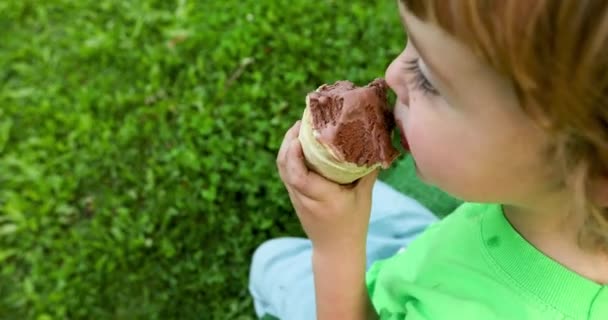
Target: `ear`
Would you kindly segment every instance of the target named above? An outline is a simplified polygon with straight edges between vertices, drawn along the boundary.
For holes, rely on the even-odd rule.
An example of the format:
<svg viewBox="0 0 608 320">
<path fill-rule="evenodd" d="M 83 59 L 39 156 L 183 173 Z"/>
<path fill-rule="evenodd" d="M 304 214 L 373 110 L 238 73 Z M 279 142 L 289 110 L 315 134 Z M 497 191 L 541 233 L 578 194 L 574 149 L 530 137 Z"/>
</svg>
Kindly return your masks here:
<svg viewBox="0 0 608 320">
<path fill-rule="evenodd" d="M 604 208 L 608 208 L 608 176 L 602 176 L 595 179 L 594 180 L 591 185 L 591 199 L 593 203 L 599 206 Z"/>
</svg>

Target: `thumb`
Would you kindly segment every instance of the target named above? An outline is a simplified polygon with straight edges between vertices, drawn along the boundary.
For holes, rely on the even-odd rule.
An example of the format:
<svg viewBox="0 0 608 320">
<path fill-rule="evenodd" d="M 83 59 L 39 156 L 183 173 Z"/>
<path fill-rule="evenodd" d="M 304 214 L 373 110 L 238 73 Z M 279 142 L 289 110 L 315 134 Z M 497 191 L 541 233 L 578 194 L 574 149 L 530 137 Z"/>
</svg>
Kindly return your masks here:
<svg viewBox="0 0 608 320">
<path fill-rule="evenodd" d="M 371 190 L 375 182 L 376 181 L 380 171 L 379 169 L 375 169 L 370 173 L 360 179 L 358 183 L 358 189 L 366 191 Z"/>
</svg>

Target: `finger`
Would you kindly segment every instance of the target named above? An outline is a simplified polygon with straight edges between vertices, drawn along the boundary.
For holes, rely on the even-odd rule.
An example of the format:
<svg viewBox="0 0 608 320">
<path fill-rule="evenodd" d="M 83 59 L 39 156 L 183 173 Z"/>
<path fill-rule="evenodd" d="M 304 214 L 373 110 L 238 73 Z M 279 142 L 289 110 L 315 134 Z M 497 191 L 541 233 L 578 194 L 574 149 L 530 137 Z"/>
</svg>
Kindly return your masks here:
<svg viewBox="0 0 608 320">
<path fill-rule="evenodd" d="M 290 136 L 292 139 L 298 137 L 301 126 L 301 120 L 297 120 L 292 127 L 292 132 L 290 132 Z"/>
<path fill-rule="evenodd" d="M 304 183 L 309 170 L 306 166 L 301 145 L 298 139 L 294 139 L 289 142 L 285 156 L 286 157 L 284 170 L 286 171 L 287 183 L 291 186 L 297 188 Z"/>
<path fill-rule="evenodd" d="M 284 137 L 278 153 L 276 161 L 279 168 L 285 165 L 286 161 L 286 156 L 289 145 L 292 140 L 297 137 L 299 133 L 300 125 L 301 121 L 298 120 L 286 133 Z"/>
<path fill-rule="evenodd" d="M 340 184 L 340 187 L 344 190 L 348 190 L 361 189 L 370 188 L 370 183 L 372 187 L 376 179 L 378 174 L 378 170 L 376 169 L 365 176 L 361 177 L 354 181 L 350 183 L 344 184 Z"/>
<path fill-rule="evenodd" d="M 286 133 L 283 140 L 282 144 L 277 157 L 277 167 L 282 181 L 287 185 L 287 180 L 289 174 L 286 169 L 287 159 L 287 155 L 291 142 L 295 140 L 298 140 L 298 136 L 300 127 L 300 121 L 297 121 Z"/>
<path fill-rule="evenodd" d="M 319 199 L 323 197 L 323 195 L 327 194 L 330 188 L 335 188 L 336 184 L 326 179 L 308 168 L 306 164 L 302 148 L 299 140 L 296 139 L 291 141 L 287 155 L 286 175 L 288 184 L 299 193 L 311 199 Z"/>
</svg>

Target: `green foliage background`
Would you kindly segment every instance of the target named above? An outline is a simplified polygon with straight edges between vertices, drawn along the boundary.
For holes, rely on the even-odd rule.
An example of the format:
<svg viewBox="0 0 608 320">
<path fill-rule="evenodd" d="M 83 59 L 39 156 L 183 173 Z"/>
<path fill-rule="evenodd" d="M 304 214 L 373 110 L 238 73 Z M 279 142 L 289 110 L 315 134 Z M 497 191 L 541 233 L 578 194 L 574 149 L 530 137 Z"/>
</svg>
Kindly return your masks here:
<svg viewBox="0 0 608 320">
<path fill-rule="evenodd" d="M 323 83 L 346 78 L 362 84 L 380 75 L 405 42 L 394 1 L 223 0 L 151 0 L 131 1 L 109 0 L 6 0 L 0 4 L 0 319 L 254 319 L 247 288 L 247 272 L 252 251 L 264 240 L 275 236 L 302 234 L 274 167 L 274 158 L 285 130 L 301 116 L 304 94 Z M 382 177 L 403 190 L 412 193 L 441 214 L 449 211 L 456 203 L 415 181 L 411 163 L 403 160 Z"/>
</svg>

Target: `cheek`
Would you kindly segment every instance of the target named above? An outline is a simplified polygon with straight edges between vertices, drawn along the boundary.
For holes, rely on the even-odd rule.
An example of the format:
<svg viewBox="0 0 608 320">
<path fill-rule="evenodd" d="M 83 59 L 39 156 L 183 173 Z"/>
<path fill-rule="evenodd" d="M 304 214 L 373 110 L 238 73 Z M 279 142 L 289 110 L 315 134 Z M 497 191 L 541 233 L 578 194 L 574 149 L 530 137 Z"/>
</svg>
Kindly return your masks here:
<svg viewBox="0 0 608 320">
<path fill-rule="evenodd" d="M 445 191 L 457 197 L 468 200 L 479 199 L 479 197 L 486 198 L 482 194 L 486 188 L 484 180 L 479 178 L 480 170 L 479 163 L 473 160 L 478 152 L 475 141 L 463 141 L 463 132 L 458 126 L 454 119 L 444 119 L 437 110 L 438 106 L 426 104 L 421 96 L 417 104 L 412 101 L 407 119 L 406 130 L 411 153 L 416 163 L 420 179 Z"/>
<path fill-rule="evenodd" d="M 474 123 L 467 122 L 447 111 L 445 106 L 430 105 L 423 97 L 413 98 L 405 122 L 405 129 L 411 153 L 416 163 L 419 177 L 425 182 L 435 186 L 454 196 L 467 201 L 507 203 L 523 199 L 543 188 L 540 176 L 542 171 L 536 156 L 540 151 L 529 146 L 538 144 L 532 133 L 509 134 L 501 136 L 489 135 L 493 128 L 474 129 Z M 505 132 L 511 131 L 498 125 L 496 130 Z M 515 143 L 518 141 L 529 141 L 530 143 Z"/>
<path fill-rule="evenodd" d="M 420 178 L 431 184 L 442 186 L 441 180 L 446 180 L 445 177 L 450 175 L 451 167 L 454 165 L 453 158 L 456 153 L 456 148 L 445 143 L 444 134 L 438 125 L 434 123 L 431 113 L 414 106 L 410 109 L 406 127 L 406 131 L 411 153 L 415 160 Z"/>
</svg>

